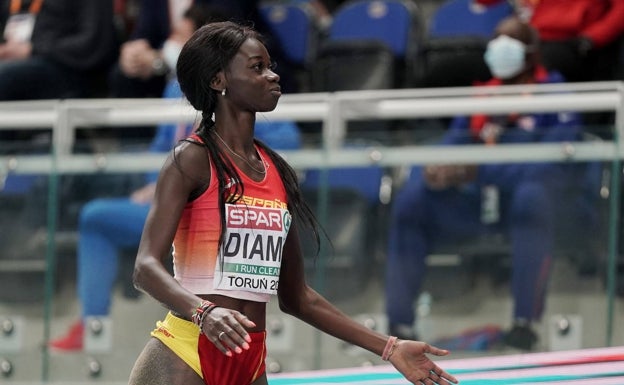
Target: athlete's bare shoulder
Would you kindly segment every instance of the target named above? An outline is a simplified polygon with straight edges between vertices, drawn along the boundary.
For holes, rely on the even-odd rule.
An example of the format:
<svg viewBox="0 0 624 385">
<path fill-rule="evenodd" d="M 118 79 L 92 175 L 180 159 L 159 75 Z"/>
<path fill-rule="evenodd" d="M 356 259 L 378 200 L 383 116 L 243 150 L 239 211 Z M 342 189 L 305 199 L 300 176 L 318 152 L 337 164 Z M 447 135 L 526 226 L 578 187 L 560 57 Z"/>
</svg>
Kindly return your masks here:
<svg viewBox="0 0 624 385">
<path fill-rule="evenodd" d="M 180 142 L 169 154 L 162 169 L 162 174 L 175 179 L 180 178 L 185 184 L 189 183 L 193 185 L 192 189 L 198 188 L 202 186 L 207 186 L 210 180 L 210 156 L 208 150 L 204 144 L 191 138 Z"/>
</svg>

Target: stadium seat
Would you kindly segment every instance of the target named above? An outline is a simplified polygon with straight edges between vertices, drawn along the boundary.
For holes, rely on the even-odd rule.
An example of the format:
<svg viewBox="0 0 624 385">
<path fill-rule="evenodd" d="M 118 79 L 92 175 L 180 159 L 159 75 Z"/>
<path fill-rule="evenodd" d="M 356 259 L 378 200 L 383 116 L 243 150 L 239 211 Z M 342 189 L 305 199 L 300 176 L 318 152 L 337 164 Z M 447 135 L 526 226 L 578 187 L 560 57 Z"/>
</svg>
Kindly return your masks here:
<svg viewBox="0 0 624 385">
<path fill-rule="evenodd" d="M 297 2 L 287 2 L 280 1 L 263 3 L 259 7 L 260 13 L 273 33 L 279 40 L 286 57 L 294 66 L 300 91 L 305 92 L 310 89 L 309 70 L 316 56 L 320 35 L 320 31 L 316 17 L 305 4 Z"/>
<path fill-rule="evenodd" d="M 423 50 L 422 66 L 417 69 L 421 71 L 414 76 L 417 80 L 414 86 L 421 87 L 437 87 L 470 86 L 475 81 L 484 81 L 492 76 L 483 59 L 486 46 L 500 20 L 513 14 L 513 7 L 508 1 L 502 0 L 498 3 L 486 6 L 478 3 L 474 0 L 447 0 L 434 11 L 431 19 L 427 36 L 427 41 Z M 461 71 L 457 71 L 458 65 L 461 65 Z"/>
<path fill-rule="evenodd" d="M 324 92 L 404 88 L 410 84 L 409 78 L 416 66 L 422 35 L 422 22 L 420 10 L 412 0 L 352 0 L 342 4 L 334 13 L 334 17 L 327 34 L 320 46 L 312 72 L 313 92 Z M 397 122 L 373 120 L 367 121 L 349 122 L 347 126 L 347 136 L 351 139 L 363 139 L 387 142 Z"/>
<path fill-rule="evenodd" d="M 329 33 L 329 40 L 365 40 L 369 39 L 381 41 L 388 45 L 395 56 L 401 58 L 409 56 L 412 50 L 416 49 L 420 38 L 420 26 L 419 11 L 413 1 L 389 0 L 353 0 L 346 3 L 336 11 Z"/>
<path fill-rule="evenodd" d="M 379 166 L 371 166 L 367 167 L 347 167 L 335 168 L 327 170 L 325 176 L 322 169 L 308 169 L 305 173 L 305 177 L 301 183 L 302 188 L 311 189 L 319 189 L 325 181 L 330 188 L 349 188 L 357 191 L 361 196 L 365 198 L 371 207 L 380 203 L 380 191 L 384 169 Z"/>
<path fill-rule="evenodd" d="M 498 23 L 502 19 L 513 14 L 514 10 L 509 1 L 502 0 L 496 4 L 486 6 L 478 3 L 474 0 L 447 0 L 434 11 L 430 23 L 428 34 L 430 38 L 453 37 L 478 37 L 486 40 L 490 38 Z"/>
<path fill-rule="evenodd" d="M 314 68 L 315 72 L 313 77 L 317 91 L 350 89 L 375 89 L 404 87 L 407 74 L 411 73 L 412 60 L 418 56 L 414 53 L 419 50 L 422 36 L 422 24 L 420 11 L 412 1 L 390 0 L 352 0 L 345 3 L 335 11 L 333 20 L 326 37 L 319 51 L 317 64 Z M 376 72 L 375 82 L 370 80 L 370 72 Z M 333 71 L 340 72 L 340 76 L 331 75 Z"/>
<path fill-rule="evenodd" d="M 316 213 L 331 241 L 331 245 L 324 249 L 328 258 L 325 268 L 326 279 L 325 284 L 326 294 L 334 298 L 348 296 L 360 290 L 379 269 L 375 269 L 382 257 L 386 236 L 387 205 L 380 200 L 385 170 L 379 166 L 368 167 L 345 167 L 329 169 L 325 173 L 320 169 L 307 169 L 301 185 L 306 200 Z M 307 265 L 311 278 L 317 272 L 312 259 L 307 259 Z M 306 255 L 311 256 L 313 249 L 309 240 L 303 242 Z M 324 183 L 327 183 L 326 196 L 322 196 Z M 326 198 L 327 206 L 320 205 L 321 200 Z"/>
</svg>

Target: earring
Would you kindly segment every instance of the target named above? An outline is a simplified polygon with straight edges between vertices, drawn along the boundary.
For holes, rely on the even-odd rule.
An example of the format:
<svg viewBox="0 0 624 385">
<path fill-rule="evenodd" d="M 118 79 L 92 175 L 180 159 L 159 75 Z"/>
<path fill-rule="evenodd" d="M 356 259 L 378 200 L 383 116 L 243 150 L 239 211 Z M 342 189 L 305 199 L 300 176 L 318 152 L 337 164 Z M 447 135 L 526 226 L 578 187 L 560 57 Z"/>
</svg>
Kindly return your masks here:
<svg viewBox="0 0 624 385">
<path fill-rule="evenodd" d="M 221 93 L 222 96 L 225 96 L 226 94 L 226 89 L 224 88 Z"/>
</svg>

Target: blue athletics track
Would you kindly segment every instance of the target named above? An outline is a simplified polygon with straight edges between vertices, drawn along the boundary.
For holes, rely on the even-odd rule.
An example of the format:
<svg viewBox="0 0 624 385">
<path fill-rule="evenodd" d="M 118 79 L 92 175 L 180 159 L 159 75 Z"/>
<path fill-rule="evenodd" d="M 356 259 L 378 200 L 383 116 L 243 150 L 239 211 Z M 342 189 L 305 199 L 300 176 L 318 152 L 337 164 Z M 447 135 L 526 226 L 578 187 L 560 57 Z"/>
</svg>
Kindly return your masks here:
<svg viewBox="0 0 624 385">
<path fill-rule="evenodd" d="M 440 359 L 436 361 L 449 372 L 456 376 L 462 385 L 507 385 L 546 384 L 593 385 L 624 385 L 624 347 L 617 347 L 555 352 L 522 354 L 462 359 Z M 380 366 L 274 374 L 270 375 L 269 381 L 270 385 L 334 385 L 338 384 L 365 385 L 404 385 L 409 383 L 391 366 Z"/>
</svg>

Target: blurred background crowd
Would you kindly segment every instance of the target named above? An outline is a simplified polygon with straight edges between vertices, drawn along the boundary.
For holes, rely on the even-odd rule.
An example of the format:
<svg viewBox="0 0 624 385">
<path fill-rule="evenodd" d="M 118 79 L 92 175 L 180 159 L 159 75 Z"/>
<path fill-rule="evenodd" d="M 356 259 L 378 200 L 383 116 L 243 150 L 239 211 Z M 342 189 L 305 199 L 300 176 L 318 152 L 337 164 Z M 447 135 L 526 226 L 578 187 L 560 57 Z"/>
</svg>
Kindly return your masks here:
<svg viewBox="0 0 624 385">
<path fill-rule="evenodd" d="M 73 1 L 49 0 L 37 1 L 3 0 L 0 17 L 4 41 L 0 48 L 0 101 L 69 98 L 129 98 L 162 97 L 167 83 L 174 74 L 175 59 L 190 27 L 213 20 L 231 19 L 252 24 L 264 34 L 273 57 L 278 65 L 283 91 L 290 93 L 359 89 L 467 86 L 490 79 L 491 74 L 483 58 L 487 41 L 492 37 L 497 23 L 503 18 L 515 13 L 535 28 L 540 35 L 540 54 L 546 69 L 559 71 L 568 82 L 622 79 L 622 25 L 623 5 L 619 1 L 495 0 L 423 0 L 401 1 L 385 10 L 381 4 L 370 12 L 389 12 L 378 24 L 367 30 L 365 17 L 375 21 L 375 16 L 360 15 L 348 2 L 320 0 L 264 1 L 157 0 Z M 29 131 L 14 132 L 2 131 L 0 139 L 12 141 L 9 148 L 0 148 L 0 153 L 35 149 L 46 140 Z M 151 138 L 156 127 L 135 127 L 130 130 L 88 132 L 84 134 L 119 141 Z M 188 16 L 194 22 L 184 24 L 184 14 L 193 3 L 194 8 Z M 586 123 L 604 123 L 605 117 L 597 116 Z"/>
</svg>

